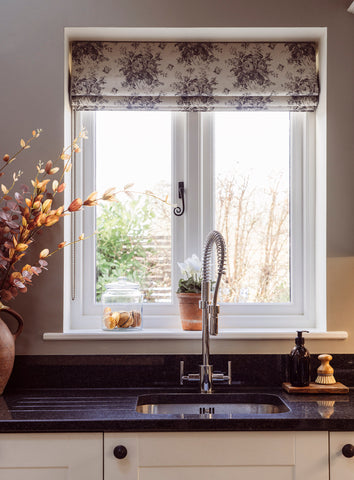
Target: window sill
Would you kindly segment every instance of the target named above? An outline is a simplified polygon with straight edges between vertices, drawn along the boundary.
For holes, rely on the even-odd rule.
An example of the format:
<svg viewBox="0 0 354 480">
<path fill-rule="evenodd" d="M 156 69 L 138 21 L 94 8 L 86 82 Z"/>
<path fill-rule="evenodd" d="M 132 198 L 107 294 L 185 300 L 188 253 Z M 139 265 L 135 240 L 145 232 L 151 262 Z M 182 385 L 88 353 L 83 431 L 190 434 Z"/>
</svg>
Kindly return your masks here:
<svg viewBox="0 0 354 480">
<path fill-rule="evenodd" d="M 163 339 L 174 340 L 190 340 L 201 339 L 201 332 L 189 331 L 184 331 L 180 329 L 165 329 L 149 328 L 141 330 L 113 331 L 102 331 L 98 329 L 86 330 L 73 330 L 65 332 L 47 332 L 43 334 L 43 339 L 51 341 L 90 340 L 96 340 L 100 341 L 109 340 L 159 340 Z M 220 329 L 218 336 L 212 337 L 213 341 L 232 340 L 283 340 L 294 339 L 295 334 L 293 329 L 254 329 L 250 330 L 242 329 Z M 348 338 L 348 333 L 345 331 L 321 331 L 312 329 L 305 337 L 312 340 L 344 340 Z"/>
</svg>

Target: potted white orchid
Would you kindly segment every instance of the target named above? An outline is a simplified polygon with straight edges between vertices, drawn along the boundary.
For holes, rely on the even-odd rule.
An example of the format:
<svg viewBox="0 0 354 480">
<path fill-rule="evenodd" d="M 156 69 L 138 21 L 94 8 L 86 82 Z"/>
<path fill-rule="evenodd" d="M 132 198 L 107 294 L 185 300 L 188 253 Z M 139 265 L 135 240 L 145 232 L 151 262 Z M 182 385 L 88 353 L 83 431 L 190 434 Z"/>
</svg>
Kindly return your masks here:
<svg viewBox="0 0 354 480">
<path fill-rule="evenodd" d="M 201 298 L 201 285 L 202 277 L 201 273 L 202 265 L 197 255 L 193 254 L 192 257 L 187 258 L 183 263 L 177 263 L 183 276 L 179 281 L 177 292 L 177 296 L 179 301 L 179 307 L 183 330 L 202 330 L 202 311 L 199 307 L 199 302 Z"/>
</svg>

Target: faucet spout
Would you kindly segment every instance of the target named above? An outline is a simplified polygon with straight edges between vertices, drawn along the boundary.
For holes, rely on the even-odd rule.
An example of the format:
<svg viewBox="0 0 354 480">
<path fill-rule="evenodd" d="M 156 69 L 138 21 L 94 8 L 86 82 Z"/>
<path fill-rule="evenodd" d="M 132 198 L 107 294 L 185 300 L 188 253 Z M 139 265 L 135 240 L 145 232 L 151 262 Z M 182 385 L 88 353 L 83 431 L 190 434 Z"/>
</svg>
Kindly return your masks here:
<svg viewBox="0 0 354 480">
<path fill-rule="evenodd" d="M 224 272 L 224 268 L 226 253 L 226 246 L 223 236 L 217 231 L 213 231 L 208 234 L 205 242 L 203 254 L 201 292 L 200 308 L 202 309 L 202 363 L 199 367 L 199 374 L 192 374 L 184 375 L 184 361 L 180 361 L 180 386 L 185 381 L 199 381 L 201 393 L 209 394 L 213 392 L 213 381 L 227 381 L 230 386 L 232 382 L 231 361 L 228 361 L 228 371 L 227 375 L 220 373 L 213 373 L 213 366 L 209 364 L 210 344 L 210 335 L 218 335 L 218 319 L 219 307 L 217 303 L 218 292 L 222 275 Z M 211 294 L 212 248 L 215 243 L 217 256 L 217 277 L 212 301 L 210 301 Z"/>
<path fill-rule="evenodd" d="M 210 348 L 210 335 L 218 335 L 218 317 L 219 309 L 217 302 L 218 292 L 222 274 L 224 273 L 224 268 L 226 253 L 226 247 L 224 239 L 220 232 L 216 231 L 212 231 L 208 235 L 205 242 L 203 254 L 202 269 L 201 301 L 199 306 L 202 310 L 202 364 L 200 367 L 200 385 L 202 393 L 212 393 L 212 377 L 213 379 L 212 367 L 209 362 Z M 212 255 L 212 248 L 215 243 L 217 256 L 217 276 L 212 303 L 210 302 L 211 290 L 211 273 L 212 267 L 211 263 Z"/>
</svg>

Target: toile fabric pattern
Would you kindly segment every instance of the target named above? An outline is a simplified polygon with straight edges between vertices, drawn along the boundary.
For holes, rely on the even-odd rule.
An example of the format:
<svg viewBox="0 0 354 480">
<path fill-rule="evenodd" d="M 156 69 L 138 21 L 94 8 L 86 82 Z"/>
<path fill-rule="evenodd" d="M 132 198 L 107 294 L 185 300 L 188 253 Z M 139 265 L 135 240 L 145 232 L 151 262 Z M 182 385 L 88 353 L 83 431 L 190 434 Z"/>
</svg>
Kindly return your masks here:
<svg viewBox="0 0 354 480">
<path fill-rule="evenodd" d="M 318 105 L 319 89 L 317 66 L 316 44 L 307 42 L 277 42 L 273 43 L 253 42 L 235 43 L 223 42 L 119 42 L 80 41 L 72 43 L 72 63 L 70 92 L 72 107 L 76 110 L 152 110 L 189 111 L 258 110 L 314 111 Z"/>
</svg>

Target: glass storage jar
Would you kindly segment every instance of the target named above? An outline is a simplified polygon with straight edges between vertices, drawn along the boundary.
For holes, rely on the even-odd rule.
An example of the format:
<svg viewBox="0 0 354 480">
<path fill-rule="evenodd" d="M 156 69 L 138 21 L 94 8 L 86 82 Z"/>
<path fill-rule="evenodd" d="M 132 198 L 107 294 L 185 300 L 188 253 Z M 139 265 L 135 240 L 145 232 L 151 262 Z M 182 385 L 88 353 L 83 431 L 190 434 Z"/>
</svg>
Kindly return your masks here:
<svg viewBox="0 0 354 480">
<path fill-rule="evenodd" d="M 102 303 L 105 305 L 103 315 L 103 322 L 102 326 L 103 330 L 115 330 L 126 331 L 132 329 L 142 329 L 143 295 L 138 284 L 130 281 L 124 277 L 119 277 L 117 281 L 113 283 L 106 284 L 106 289 L 102 296 Z"/>
</svg>

